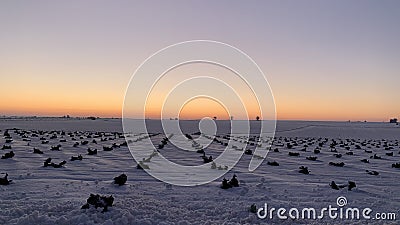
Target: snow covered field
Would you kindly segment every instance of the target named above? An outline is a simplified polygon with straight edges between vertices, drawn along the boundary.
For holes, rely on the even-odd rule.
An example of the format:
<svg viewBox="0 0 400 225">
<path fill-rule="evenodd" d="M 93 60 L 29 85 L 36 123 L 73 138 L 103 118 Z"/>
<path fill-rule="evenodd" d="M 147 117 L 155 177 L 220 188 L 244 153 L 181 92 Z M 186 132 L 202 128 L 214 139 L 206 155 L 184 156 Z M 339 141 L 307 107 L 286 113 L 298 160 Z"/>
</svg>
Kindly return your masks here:
<svg viewBox="0 0 400 225">
<path fill-rule="evenodd" d="M 253 172 L 248 172 L 248 165 L 252 156 L 244 154 L 239 162 L 225 177 L 229 179 L 236 173 L 241 186 L 224 190 L 219 187 L 223 177 L 205 185 L 193 187 L 181 187 L 166 184 L 155 179 L 142 170 L 137 169 L 137 165 L 124 142 L 121 121 L 114 119 L 84 120 L 50 119 L 10 120 L 0 119 L 0 148 L 4 145 L 12 148 L 0 150 L 2 156 L 11 151 L 15 153 L 14 157 L 0 160 L 0 178 L 8 172 L 8 179 L 12 180 L 11 185 L 0 185 L 0 224 L 278 224 L 352 224 L 359 223 L 398 224 L 400 203 L 400 168 L 392 168 L 392 164 L 400 163 L 400 126 L 384 123 L 311 122 L 293 121 L 278 121 L 276 137 L 271 150 L 261 166 Z M 252 204 L 262 208 L 266 202 L 271 207 L 297 208 L 312 207 L 320 209 L 329 205 L 336 206 L 336 199 L 340 196 L 346 196 L 349 207 L 369 208 L 373 209 L 372 218 L 376 212 L 389 213 L 396 213 L 396 220 L 332 220 L 326 216 L 322 220 L 302 219 L 297 220 L 265 219 L 259 219 L 256 214 L 248 211 Z M 170 142 L 159 152 L 172 161 L 188 165 L 199 165 L 203 163 L 198 152 L 178 150 Z M 114 205 L 106 212 L 102 213 L 100 209 L 81 209 L 90 193 L 115 196 Z M 215 159 L 225 147 L 229 121 L 217 121 L 219 130 L 216 139 L 223 143 L 214 142 L 204 150 Z M 197 121 L 181 121 L 183 132 L 192 134 L 198 131 Z M 346 187 L 339 190 L 332 189 L 329 185 L 333 180 L 338 184 L 345 184 L 349 181 L 354 181 L 358 186 L 350 191 Z M 123 173 L 128 176 L 127 184 L 120 186 L 113 184 L 113 178 Z M 43 162 L 50 157 L 54 163 L 68 161 L 62 168 L 44 167 Z M 148 121 L 149 132 L 155 134 L 163 132 L 157 121 Z M 160 134 L 151 138 L 156 146 L 166 135 Z M 308 167 L 310 174 L 299 173 L 299 166 Z M 98 149 L 97 155 L 87 155 L 87 148 Z M 83 160 L 70 161 L 71 156 L 83 155 Z M 248 149 L 253 149 L 257 142 L 250 139 Z M 252 136 L 257 128 L 257 121 L 252 121 Z M 103 151 L 104 146 L 111 147 L 114 143 L 113 151 Z M 33 154 L 34 147 L 41 150 L 44 154 Z M 241 139 L 238 135 L 229 137 L 239 143 Z M 51 150 L 51 146 L 61 145 L 60 150 Z M 132 134 L 139 141 L 144 134 Z M 267 163 L 277 161 L 280 166 L 272 166 Z M 377 171 L 379 175 L 371 175 L 365 171 Z M 328 164 L 331 163 L 345 163 L 342 167 Z M 315 161 L 305 159 L 311 156 L 318 157 Z M 289 156 L 289 152 L 299 154 L 299 156 Z M 229 150 L 236 151 L 232 146 L 227 146 Z M 369 163 L 361 162 L 368 159 Z M 151 168 L 152 162 L 147 163 Z"/>
</svg>

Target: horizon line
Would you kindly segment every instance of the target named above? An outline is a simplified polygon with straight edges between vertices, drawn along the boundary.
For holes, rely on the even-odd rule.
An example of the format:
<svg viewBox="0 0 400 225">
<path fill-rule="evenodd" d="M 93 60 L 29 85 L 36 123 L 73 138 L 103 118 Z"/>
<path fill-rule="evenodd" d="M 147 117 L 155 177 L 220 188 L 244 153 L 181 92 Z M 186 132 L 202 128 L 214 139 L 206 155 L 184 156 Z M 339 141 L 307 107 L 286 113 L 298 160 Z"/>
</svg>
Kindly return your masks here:
<svg viewBox="0 0 400 225">
<path fill-rule="evenodd" d="M 27 116 L 15 115 L 0 115 L 0 119 L 86 119 L 90 120 L 105 119 L 118 119 L 122 120 L 122 117 L 110 117 L 90 116 L 71 116 L 67 115 L 61 116 L 45 116 L 31 115 Z M 276 121 L 297 121 L 302 122 L 300 121 L 311 122 L 363 122 L 361 123 L 370 122 L 377 122 L 375 123 L 385 122 L 389 123 L 390 119 L 386 120 L 348 120 L 320 119 L 276 119 Z M 199 121 L 203 118 L 189 119 L 184 119 L 166 118 L 162 119 L 158 118 L 145 118 L 145 120 L 168 120 L 191 121 Z M 216 121 L 247 121 L 247 119 L 216 119 Z M 144 118 L 124 118 L 127 119 L 137 120 L 141 120 Z M 260 119 L 259 121 L 271 121 L 271 119 Z M 249 121 L 257 121 L 256 119 L 250 119 Z"/>
</svg>

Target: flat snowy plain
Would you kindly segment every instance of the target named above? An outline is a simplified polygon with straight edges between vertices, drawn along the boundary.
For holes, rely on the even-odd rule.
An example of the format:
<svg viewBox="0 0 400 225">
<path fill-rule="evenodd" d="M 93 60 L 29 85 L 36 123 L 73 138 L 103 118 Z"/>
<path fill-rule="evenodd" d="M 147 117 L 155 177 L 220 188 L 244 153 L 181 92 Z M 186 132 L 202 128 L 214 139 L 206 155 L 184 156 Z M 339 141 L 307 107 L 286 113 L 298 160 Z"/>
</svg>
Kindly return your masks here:
<svg viewBox="0 0 400 225">
<path fill-rule="evenodd" d="M 252 173 L 248 171 L 249 162 L 252 156 L 244 154 L 236 166 L 224 176 L 229 179 L 236 173 L 240 182 L 240 187 L 224 190 L 219 187 L 223 177 L 205 185 L 190 187 L 182 187 L 169 185 L 155 179 L 142 170 L 136 168 L 137 164 L 126 146 L 114 147 L 112 151 L 104 151 L 103 146 L 121 145 L 125 142 L 121 121 L 116 119 L 81 120 L 53 119 L 0 119 L 0 146 L 9 145 L 13 148 L 0 150 L 1 156 L 12 150 L 16 155 L 10 159 L 0 159 L 0 178 L 7 173 L 12 181 L 11 185 L 0 185 L 0 224 L 218 224 L 398 224 L 400 203 L 400 168 L 392 168 L 392 164 L 400 162 L 400 126 L 394 124 L 382 123 L 278 121 L 275 139 L 271 150 L 260 167 Z M 269 207 L 299 208 L 312 207 L 318 210 L 330 205 L 337 207 L 336 200 L 340 196 L 347 197 L 347 207 L 369 208 L 373 209 L 372 218 L 376 212 L 396 213 L 396 220 L 351 220 L 331 219 L 327 216 L 320 220 L 316 219 L 281 220 L 275 215 L 273 219 L 259 219 L 256 214 L 249 211 L 251 204 L 261 207 L 267 202 Z M 199 165 L 203 163 L 199 153 L 179 150 L 169 143 L 159 152 L 170 160 L 189 165 Z M 90 193 L 115 196 L 114 205 L 106 212 L 102 213 L 100 209 L 81 209 Z M 181 121 L 183 132 L 192 134 L 198 130 L 198 121 Z M 226 146 L 214 142 L 205 149 L 207 155 L 218 156 Z M 345 188 L 336 191 L 329 186 L 331 180 L 341 185 L 353 180 L 358 186 L 350 191 Z M 223 142 L 228 142 L 223 138 L 227 131 L 228 121 L 217 121 L 219 130 L 217 139 Z M 51 157 L 55 163 L 67 160 L 66 166 L 60 168 L 43 167 L 44 160 Z M 124 172 L 129 178 L 124 186 L 113 185 L 113 178 Z M 148 121 L 149 131 L 153 133 L 162 133 L 157 121 Z M 151 137 L 156 146 L 166 135 L 162 134 Z M 307 166 L 311 174 L 299 173 L 299 166 Z M 98 155 L 87 155 L 87 148 L 98 149 Z M 83 161 L 70 161 L 71 157 L 79 154 L 83 156 Z M 4 135 L 7 129 L 13 141 L 7 144 Z M 45 154 L 33 154 L 33 148 L 39 148 Z M 331 166 L 329 162 L 344 163 L 343 167 Z M 51 151 L 51 146 L 61 145 L 60 151 Z M 269 166 L 267 162 L 277 161 L 280 166 Z M 369 175 L 366 170 L 378 171 L 379 175 Z M 143 134 L 132 134 L 134 138 L 147 137 Z M 298 152 L 300 156 L 289 156 L 288 152 Z M 316 161 L 306 160 L 310 156 L 317 156 Z M 232 135 L 232 140 L 241 141 L 240 137 Z M 383 159 L 369 158 L 375 154 Z M 314 153 L 314 149 L 321 149 L 319 154 Z M 252 127 L 257 127 L 256 121 L 252 121 Z M 228 145 L 228 150 L 236 151 L 232 147 Z M 369 163 L 360 162 L 368 158 Z M 331 149 L 332 142 L 337 144 Z M 334 154 L 341 154 L 340 159 Z M 248 149 L 255 148 L 249 144 Z M 353 155 L 345 154 L 353 151 Z M 88 144 L 81 145 L 86 140 Z M 147 163 L 151 168 L 152 162 Z M 73 146 L 76 141 L 79 145 Z"/>
</svg>

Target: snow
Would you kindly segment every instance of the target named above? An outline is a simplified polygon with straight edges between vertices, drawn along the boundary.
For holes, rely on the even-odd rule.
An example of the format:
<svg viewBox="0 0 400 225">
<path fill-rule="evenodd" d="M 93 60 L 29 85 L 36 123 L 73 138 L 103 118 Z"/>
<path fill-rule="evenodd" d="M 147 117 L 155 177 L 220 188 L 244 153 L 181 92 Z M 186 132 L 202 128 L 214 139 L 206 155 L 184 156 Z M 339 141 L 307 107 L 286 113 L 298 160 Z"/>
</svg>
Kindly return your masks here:
<svg viewBox="0 0 400 225">
<path fill-rule="evenodd" d="M 336 197 L 345 196 L 352 207 L 369 207 L 378 212 L 395 212 L 399 217 L 400 191 L 398 183 L 400 176 L 400 169 L 392 168 L 392 163 L 400 162 L 400 127 L 389 123 L 310 122 L 300 121 L 278 121 L 275 141 L 272 149 L 278 148 L 279 152 L 270 151 L 261 166 L 251 173 L 247 169 L 252 156 L 244 154 L 236 166 L 224 176 L 229 179 L 236 173 L 241 186 L 225 190 L 218 188 L 223 177 L 204 185 L 185 187 L 170 185 L 157 180 L 144 171 L 136 168 L 136 164 L 127 146 L 122 146 L 111 151 L 103 151 L 103 146 L 110 146 L 114 143 L 122 144 L 125 140 L 122 134 L 122 122 L 116 119 L 79 120 L 69 119 L 28 119 L 0 120 L 0 147 L 5 143 L 4 132 L 7 128 L 14 141 L 10 144 L 16 156 L 10 159 L 0 159 L 0 173 L 8 173 L 13 184 L 0 187 L 0 224 L 263 224 L 267 223 L 300 224 L 329 224 L 354 223 L 365 224 L 365 220 L 342 221 L 325 218 L 321 220 L 262 220 L 248 210 L 253 203 L 262 208 L 265 202 L 272 207 L 311 207 L 320 208 L 336 204 Z M 186 165 L 202 165 L 200 154 L 193 151 L 182 151 L 168 143 L 160 152 L 164 157 L 172 161 Z M 115 196 L 114 206 L 104 213 L 93 208 L 86 210 L 81 209 L 90 193 Z M 336 158 L 328 147 L 332 140 L 347 142 L 355 155 L 346 155 L 347 149 L 336 145 L 336 150 L 344 156 Z M 357 187 L 351 191 L 345 189 L 335 190 L 328 187 L 331 180 L 341 185 L 351 181 L 356 181 Z M 184 133 L 193 133 L 199 130 L 198 121 L 180 121 Z M 224 146 L 214 142 L 204 151 L 215 158 L 223 151 Z M 225 141 L 222 137 L 229 132 L 229 121 L 217 121 L 219 139 Z M 43 161 L 49 157 L 56 163 L 66 160 L 67 164 L 61 168 L 43 167 Z M 159 121 L 146 121 L 150 133 L 162 133 Z M 113 178 L 123 173 L 129 177 L 127 182 L 124 186 L 113 185 Z M 65 130 L 65 135 L 57 134 L 57 138 L 51 140 L 49 132 L 32 138 L 34 132 L 39 130 L 51 132 Z M 99 137 L 86 137 L 99 132 L 113 140 L 101 141 Z M 314 154 L 313 150 L 326 138 L 328 142 L 322 147 L 320 154 Z M 307 166 L 311 172 L 308 176 L 298 172 L 299 166 Z M 251 121 L 251 135 L 255 135 L 259 129 L 257 122 Z M 156 147 L 165 135 L 161 134 L 151 138 Z M 292 149 L 286 148 L 286 143 L 295 141 L 300 144 Z M 82 153 L 83 161 L 70 161 L 71 156 L 76 156 Z M 329 162 L 345 162 L 345 167 L 330 166 Z M 86 149 L 98 149 L 98 155 L 87 155 Z M 366 169 L 379 171 L 379 176 L 373 176 L 366 173 Z M 73 147 L 73 143 L 88 140 L 90 144 Z M 51 151 L 50 146 L 61 144 L 61 151 Z M 31 141 L 24 141 L 18 131 L 23 131 Z M 147 164 L 151 167 L 157 165 L 157 155 L 153 160 Z M 396 221 L 372 221 L 383 224 L 396 224 Z M 267 161 L 277 161 L 280 166 L 268 166 Z M 355 145 L 365 141 L 369 143 L 356 150 Z M 44 154 L 33 154 L 33 147 L 39 148 Z M 288 156 L 289 151 L 301 153 L 298 157 Z M 305 160 L 306 156 L 318 156 L 316 161 Z M 301 151 L 305 143 L 312 143 L 305 152 Z M 42 144 L 39 138 L 45 136 L 49 144 Z M 376 153 L 384 159 L 369 159 Z M 145 134 L 135 133 L 134 138 L 145 137 Z M 74 138 L 68 136 L 68 132 L 77 132 Z M 386 143 L 394 149 L 388 150 L 382 145 Z M 385 152 L 394 152 L 394 156 L 386 156 Z M 360 159 L 368 159 L 371 163 L 362 163 Z M 10 150 L 0 150 L 0 154 L 3 155 Z M 207 139 L 203 139 L 201 145 L 209 143 Z M 176 136 L 176 143 L 183 141 Z M 68 141 L 60 143 L 60 138 Z M 91 142 L 96 138 L 97 144 Z M 239 138 L 240 134 L 232 135 Z M 232 143 L 239 146 L 240 142 Z M 365 150 L 373 151 L 368 154 Z M 214 172 L 210 167 L 210 173 Z"/>
</svg>

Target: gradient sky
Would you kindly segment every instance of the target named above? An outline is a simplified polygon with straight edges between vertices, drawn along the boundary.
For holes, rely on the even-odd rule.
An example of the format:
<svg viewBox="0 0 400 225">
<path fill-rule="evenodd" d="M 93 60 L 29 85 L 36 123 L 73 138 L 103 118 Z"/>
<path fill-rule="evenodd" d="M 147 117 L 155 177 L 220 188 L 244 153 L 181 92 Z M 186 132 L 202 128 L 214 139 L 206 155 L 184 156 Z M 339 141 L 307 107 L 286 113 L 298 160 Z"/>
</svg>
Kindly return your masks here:
<svg viewBox="0 0 400 225">
<path fill-rule="evenodd" d="M 121 116 L 124 93 L 133 72 L 147 57 L 164 47 L 178 42 L 196 39 L 210 39 L 230 44 L 244 51 L 255 60 L 266 75 L 275 97 L 278 119 L 323 120 L 358 120 L 381 121 L 400 116 L 400 1 L 213 1 L 23 1 L 4 1 L 0 1 L 0 115 L 47 115 L 56 116 L 68 114 L 75 116 Z M 207 115 L 197 109 L 194 117 Z M 183 112 L 191 112 L 187 107 Z"/>
</svg>

